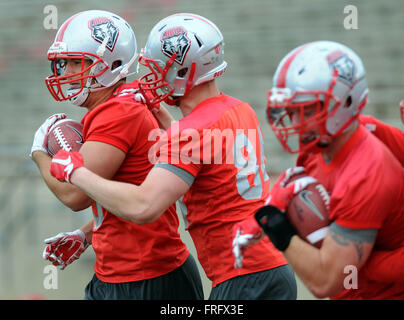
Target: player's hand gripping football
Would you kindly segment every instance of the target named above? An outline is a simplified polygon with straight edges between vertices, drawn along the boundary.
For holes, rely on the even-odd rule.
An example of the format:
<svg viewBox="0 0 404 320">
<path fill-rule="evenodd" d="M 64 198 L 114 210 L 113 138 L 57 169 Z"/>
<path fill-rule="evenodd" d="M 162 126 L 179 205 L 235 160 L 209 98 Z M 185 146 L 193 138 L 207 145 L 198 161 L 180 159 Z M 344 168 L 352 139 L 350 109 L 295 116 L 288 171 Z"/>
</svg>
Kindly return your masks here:
<svg viewBox="0 0 404 320">
<path fill-rule="evenodd" d="M 51 116 L 47 119 L 44 122 L 35 133 L 33 142 L 29 156 L 32 158 L 32 156 L 33 152 L 38 151 L 42 151 L 46 153 L 47 153 L 47 139 L 49 131 L 49 130 L 53 124 L 59 120 L 64 119 L 66 118 L 66 114 L 62 113 L 58 113 Z"/>
<path fill-rule="evenodd" d="M 292 167 L 283 172 L 271 190 L 270 195 L 265 206 L 261 208 L 256 212 L 255 217 L 258 223 L 263 229 L 277 249 L 281 251 L 286 250 L 293 235 L 298 234 L 289 221 L 285 213 L 289 203 L 295 194 L 297 194 L 304 189 L 310 184 L 317 182 L 317 180 L 309 176 L 304 176 L 288 183 L 292 177 L 298 174 L 304 173 L 304 167 Z"/>
<path fill-rule="evenodd" d="M 79 258 L 82 253 L 88 248 L 89 244 L 86 238 L 84 233 L 79 229 L 72 232 L 60 233 L 53 237 L 45 239 L 45 244 L 47 244 L 43 252 L 43 259 L 50 261 L 54 265 L 63 270 L 67 266 Z"/>
<path fill-rule="evenodd" d="M 253 244 L 257 242 L 261 239 L 263 234 L 261 227 L 257 223 L 253 216 L 234 225 L 233 230 L 233 252 L 235 259 L 234 268 L 242 268 L 243 254 L 246 249 Z"/>
<path fill-rule="evenodd" d="M 70 183 L 71 176 L 75 170 L 79 168 L 84 166 L 84 162 L 82 154 L 78 152 L 69 152 L 62 149 L 55 155 L 52 159 L 50 170 L 51 175 L 55 177 L 56 179 Z"/>
</svg>

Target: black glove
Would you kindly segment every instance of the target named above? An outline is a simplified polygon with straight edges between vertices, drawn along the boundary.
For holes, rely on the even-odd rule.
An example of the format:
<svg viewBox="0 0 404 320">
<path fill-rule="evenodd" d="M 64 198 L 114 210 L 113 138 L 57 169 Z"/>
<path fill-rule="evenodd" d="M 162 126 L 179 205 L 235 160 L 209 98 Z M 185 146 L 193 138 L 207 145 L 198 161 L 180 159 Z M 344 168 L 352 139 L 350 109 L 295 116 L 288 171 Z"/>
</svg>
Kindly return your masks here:
<svg viewBox="0 0 404 320">
<path fill-rule="evenodd" d="M 289 221 L 285 213 L 279 210 L 277 207 L 269 205 L 261 208 L 256 212 L 255 217 L 258 223 L 262 228 L 271 241 L 278 250 L 282 251 L 286 250 L 289 245 L 292 236 L 298 234 L 294 228 Z"/>
</svg>

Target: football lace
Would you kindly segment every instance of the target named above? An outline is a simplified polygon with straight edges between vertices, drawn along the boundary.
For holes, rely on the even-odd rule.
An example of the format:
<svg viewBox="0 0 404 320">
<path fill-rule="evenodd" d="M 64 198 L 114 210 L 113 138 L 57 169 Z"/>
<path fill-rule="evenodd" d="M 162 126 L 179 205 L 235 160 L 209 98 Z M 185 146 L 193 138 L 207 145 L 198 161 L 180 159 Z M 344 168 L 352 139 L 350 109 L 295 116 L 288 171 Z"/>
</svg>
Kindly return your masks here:
<svg viewBox="0 0 404 320">
<path fill-rule="evenodd" d="M 54 135 L 56 139 L 56 140 L 61 148 L 67 151 L 71 151 L 72 149 L 68 142 L 63 134 L 62 129 L 61 131 L 60 127 L 56 127 L 54 131 Z"/>
<path fill-rule="evenodd" d="M 324 202 L 326 206 L 327 210 L 329 210 L 330 197 L 327 191 L 323 185 L 319 184 L 318 183 L 315 187 L 318 191 Z"/>
</svg>

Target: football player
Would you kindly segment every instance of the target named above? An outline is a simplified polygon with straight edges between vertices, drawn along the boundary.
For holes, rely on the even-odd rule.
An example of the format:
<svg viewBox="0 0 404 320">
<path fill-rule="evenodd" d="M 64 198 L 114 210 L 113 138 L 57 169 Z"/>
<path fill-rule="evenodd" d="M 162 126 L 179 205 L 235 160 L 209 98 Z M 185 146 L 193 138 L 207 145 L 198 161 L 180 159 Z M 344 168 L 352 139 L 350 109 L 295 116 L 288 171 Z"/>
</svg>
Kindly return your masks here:
<svg viewBox="0 0 404 320">
<path fill-rule="evenodd" d="M 67 101 L 88 111 L 82 119 L 84 143 L 80 150 L 87 167 L 104 178 L 139 185 L 146 177 L 152 166 L 148 159 L 148 153 L 153 143 L 148 138 L 149 132 L 158 128 L 158 124 L 146 105 L 136 101 L 137 82 L 125 84 L 129 69 L 138 55 L 135 35 L 131 27 L 122 17 L 107 11 L 91 10 L 78 13 L 67 20 L 60 28 L 48 52 L 52 73 L 45 81 L 50 92 L 57 101 Z M 94 277 L 85 288 L 85 299 L 203 299 L 202 283 L 196 264 L 182 240 L 178 231 L 179 223 L 175 205 L 167 206 L 159 217 L 149 224 L 139 226 L 112 214 L 101 203 L 96 202 L 75 186 L 63 183 L 51 176 L 49 171 L 51 160 L 46 151 L 46 136 L 49 126 L 66 115 L 58 114 L 49 118 L 36 133 L 30 155 L 39 168 L 43 178 L 50 190 L 67 206 L 76 211 L 92 206 L 94 219 L 81 228 L 73 232 L 64 232 L 45 240 L 44 258 L 63 269 L 78 258 L 89 245 L 93 247 L 96 257 Z"/>
<path fill-rule="evenodd" d="M 220 92 L 215 79 L 224 74 L 227 64 L 224 60 L 223 36 L 215 24 L 207 19 L 195 14 L 182 13 L 172 15 L 157 23 L 150 33 L 146 45 L 139 58 L 139 63 L 147 68 L 148 73 L 139 80 L 139 87 L 148 104 L 153 105 L 162 101 L 179 107 L 184 117 L 169 128 L 159 141 L 160 148 L 154 153 L 157 157 L 155 166 L 141 185 L 131 185 L 109 180 L 100 176 L 83 162 L 81 153 L 60 152 L 52 160 L 51 173 L 58 179 L 67 181 L 82 189 L 92 198 L 117 216 L 139 224 L 153 223 L 171 205 L 179 199 L 188 230 L 195 244 L 199 260 L 207 276 L 212 282 L 211 299 L 296 299 L 296 284 L 294 275 L 281 253 L 275 249 L 267 238 L 260 242 L 245 255 L 243 268 L 235 269 L 232 251 L 232 229 L 238 223 L 253 215 L 263 204 L 268 195 L 269 179 L 265 169 L 266 165 L 261 129 L 254 110 L 246 103 Z"/>
<path fill-rule="evenodd" d="M 320 250 L 299 238 L 284 213 L 287 204 L 296 190 L 287 185 L 287 181 L 293 174 L 293 170 L 288 170 L 274 186 L 267 204 L 256 213 L 256 218 L 276 247 L 281 250 L 289 263 L 313 294 L 320 298 L 329 297 L 337 299 L 404 299 L 404 283 L 396 280 L 400 273 L 397 267 L 400 263 L 399 253 L 403 251 L 404 237 L 404 172 L 400 163 L 387 147 L 358 121 L 358 117 L 367 101 L 368 90 L 365 75 L 365 69 L 359 56 L 352 50 L 344 45 L 329 41 L 319 41 L 303 45 L 293 50 L 279 64 L 273 79 L 273 87 L 268 94 L 268 116 L 271 127 L 286 151 L 300 153 L 296 165 L 304 167 L 305 172 L 325 186 L 330 195 L 330 217 L 332 221 Z M 385 278 L 375 282 L 370 268 L 376 268 L 385 274 Z M 375 255 L 379 266 L 371 262 Z M 391 259 L 392 252 L 397 254 Z"/>
</svg>

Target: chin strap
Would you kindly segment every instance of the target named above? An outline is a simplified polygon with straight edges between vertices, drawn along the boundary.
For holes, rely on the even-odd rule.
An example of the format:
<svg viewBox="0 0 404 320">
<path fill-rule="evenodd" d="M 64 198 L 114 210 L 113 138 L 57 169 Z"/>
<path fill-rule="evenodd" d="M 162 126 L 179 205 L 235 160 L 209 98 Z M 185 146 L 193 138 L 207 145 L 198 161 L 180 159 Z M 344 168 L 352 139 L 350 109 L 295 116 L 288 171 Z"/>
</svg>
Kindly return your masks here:
<svg viewBox="0 0 404 320">
<path fill-rule="evenodd" d="M 196 63 L 194 62 L 192 62 L 190 73 L 188 79 L 186 86 L 186 89 L 184 93 L 184 96 L 189 92 L 193 85 L 194 75 L 195 75 Z"/>
<path fill-rule="evenodd" d="M 102 43 L 97 50 L 96 53 L 99 57 L 102 57 L 103 56 L 106 49 L 106 46 L 109 40 L 110 40 L 110 36 L 108 34 L 104 39 Z"/>
</svg>

